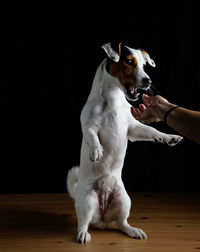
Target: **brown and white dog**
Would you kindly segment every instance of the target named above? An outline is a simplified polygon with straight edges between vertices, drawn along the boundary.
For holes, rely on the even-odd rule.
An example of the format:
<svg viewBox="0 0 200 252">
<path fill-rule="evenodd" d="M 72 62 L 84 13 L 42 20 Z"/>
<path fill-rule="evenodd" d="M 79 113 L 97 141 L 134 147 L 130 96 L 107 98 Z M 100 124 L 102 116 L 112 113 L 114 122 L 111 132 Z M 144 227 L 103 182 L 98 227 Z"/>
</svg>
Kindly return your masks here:
<svg viewBox="0 0 200 252">
<path fill-rule="evenodd" d="M 75 206 L 78 222 L 78 232 L 77 241 L 81 243 L 87 243 L 91 238 L 88 229 L 90 223 L 96 227 L 102 229 L 106 228 L 106 223 L 112 221 L 118 225 L 119 229 L 133 238 L 142 239 L 147 239 L 146 235 L 141 229 L 133 227 L 127 223 L 127 219 L 129 215 L 131 204 L 130 199 L 124 187 L 121 177 L 122 169 L 128 141 L 149 141 L 165 143 L 172 146 L 182 140 L 181 136 L 165 134 L 149 126 L 143 124 L 133 118 L 130 112 L 131 105 L 127 102 L 126 98 L 133 101 L 138 99 L 138 89 L 149 89 L 151 82 L 149 77 L 145 72 L 143 67 L 147 62 L 155 68 L 155 64 L 147 52 L 130 48 L 121 44 L 118 51 L 114 51 L 110 43 L 109 43 L 102 46 L 108 57 L 98 67 L 90 94 L 81 114 L 81 121 L 83 136 L 80 161 L 80 167 L 74 167 L 68 172 L 67 182 L 68 192 L 75 201 Z"/>
</svg>

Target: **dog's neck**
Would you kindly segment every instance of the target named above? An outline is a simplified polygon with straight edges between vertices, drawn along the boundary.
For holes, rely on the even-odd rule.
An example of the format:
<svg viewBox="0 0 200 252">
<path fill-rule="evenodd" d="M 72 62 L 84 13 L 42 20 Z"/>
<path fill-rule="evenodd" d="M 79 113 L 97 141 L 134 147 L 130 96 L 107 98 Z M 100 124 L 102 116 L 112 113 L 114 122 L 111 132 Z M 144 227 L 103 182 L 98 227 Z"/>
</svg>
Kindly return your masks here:
<svg viewBox="0 0 200 252">
<path fill-rule="evenodd" d="M 124 93 L 122 89 L 118 79 L 111 75 L 109 73 L 110 62 L 106 59 L 104 59 L 102 63 L 99 66 L 96 72 L 96 74 L 94 78 L 92 87 L 89 98 L 94 99 L 99 99 L 103 97 L 103 98 L 108 100 L 111 101 L 111 100 L 119 103 L 126 102 L 127 102 L 125 98 Z"/>
<path fill-rule="evenodd" d="M 105 67 L 107 72 L 110 74 L 110 72 L 111 60 L 107 59 L 106 67 Z"/>
</svg>

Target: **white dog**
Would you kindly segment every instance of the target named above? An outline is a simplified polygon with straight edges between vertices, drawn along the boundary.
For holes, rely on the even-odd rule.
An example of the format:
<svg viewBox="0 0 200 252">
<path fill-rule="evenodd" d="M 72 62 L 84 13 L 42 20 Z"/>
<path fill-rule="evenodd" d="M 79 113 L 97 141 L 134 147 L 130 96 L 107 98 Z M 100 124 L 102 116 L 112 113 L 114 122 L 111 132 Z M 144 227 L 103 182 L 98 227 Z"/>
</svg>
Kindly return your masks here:
<svg viewBox="0 0 200 252">
<path fill-rule="evenodd" d="M 182 137 L 175 135 L 171 135 L 160 132 L 149 126 L 145 125 L 134 119 L 130 112 L 131 105 L 125 100 L 137 100 L 138 96 L 138 90 L 143 89 L 149 89 L 151 82 L 149 76 L 144 72 L 143 67 L 147 61 L 151 66 L 155 67 L 155 63 L 150 57 L 148 53 L 142 50 L 136 50 L 123 45 L 120 42 L 118 51 L 114 51 L 110 43 L 102 46 L 108 57 L 98 67 L 90 94 L 81 114 L 81 121 L 83 136 L 81 151 L 80 167 L 74 167 L 69 171 L 67 179 L 67 185 L 69 194 L 75 201 L 75 206 L 78 222 L 78 232 L 77 241 L 81 243 L 86 243 L 92 238 L 88 232 L 88 227 L 90 223 L 96 227 L 102 229 L 105 227 L 107 222 L 113 221 L 118 225 L 119 229 L 133 238 L 142 239 L 147 239 L 146 235 L 141 229 L 130 226 L 127 221 L 131 205 L 130 199 L 124 187 L 121 177 L 122 169 L 128 141 L 149 141 L 165 143 L 172 146 L 182 140 Z"/>
</svg>

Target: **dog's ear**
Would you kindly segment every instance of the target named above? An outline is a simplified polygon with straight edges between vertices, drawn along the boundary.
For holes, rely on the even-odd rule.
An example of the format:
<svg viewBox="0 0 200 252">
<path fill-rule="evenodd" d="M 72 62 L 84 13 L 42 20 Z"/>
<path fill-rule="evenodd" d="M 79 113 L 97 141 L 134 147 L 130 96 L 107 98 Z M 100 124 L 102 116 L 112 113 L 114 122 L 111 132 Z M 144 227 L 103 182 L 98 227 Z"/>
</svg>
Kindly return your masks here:
<svg viewBox="0 0 200 252">
<path fill-rule="evenodd" d="M 156 65 L 154 61 L 155 60 L 152 60 L 147 52 L 143 50 L 141 50 L 143 57 L 145 61 L 145 63 L 148 62 L 150 66 L 151 65 L 152 67 L 156 67 Z"/>
<path fill-rule="evenodd" d="M 122 43 L 119 43 L 118 45 L 118 49 L 116 50 L 114 50 L 111 44 L 112 43 L 108 43 L 103 45 L 102 44 L 101 48 L 104 49 L 104 50 L 109 58 L 115 62 L 118 62 L 120 58 L 121 51 L 121 47 Z"/>
</svg>

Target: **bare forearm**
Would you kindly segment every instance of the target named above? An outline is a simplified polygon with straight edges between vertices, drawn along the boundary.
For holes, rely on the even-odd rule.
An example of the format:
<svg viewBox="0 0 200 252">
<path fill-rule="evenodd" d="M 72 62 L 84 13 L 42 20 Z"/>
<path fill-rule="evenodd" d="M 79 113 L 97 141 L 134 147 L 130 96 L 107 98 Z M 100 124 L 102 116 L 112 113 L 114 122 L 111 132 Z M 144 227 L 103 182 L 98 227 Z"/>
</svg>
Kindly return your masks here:
<svg viewBox="0 0 200 252">
<path fill-rule="evenodd" d="M 200 143 L 200 112 L 188 110 L 184 108 L 180 107 L 178 107 L 170 113 L 167 117 L 166 121 L 169 126 L 173 128 L 178 132 L 194 141 L 198 143 Z"/>
<path fill-rule="evenodd" d="M 156 103 L 154 108 L 153 110 L 155 114 L 156 118 L 157 117 L 164 122 L 164 118 L 166 123 L 171 127 L 184 136 L 198 143 L 200 143 L 200 112 L 196 111 L 194 111 L 180 107 L 175 108 L 176 106 L 176 105 L 169 102 L 164 102 L 166 103 Z M 166 113 L 172 109 L 176 108 L 175 109 L 168 113 L 166 119 L 165 117 Z"/>
</svg>

